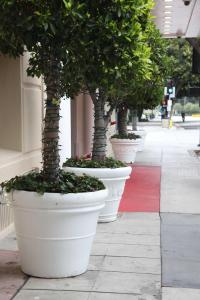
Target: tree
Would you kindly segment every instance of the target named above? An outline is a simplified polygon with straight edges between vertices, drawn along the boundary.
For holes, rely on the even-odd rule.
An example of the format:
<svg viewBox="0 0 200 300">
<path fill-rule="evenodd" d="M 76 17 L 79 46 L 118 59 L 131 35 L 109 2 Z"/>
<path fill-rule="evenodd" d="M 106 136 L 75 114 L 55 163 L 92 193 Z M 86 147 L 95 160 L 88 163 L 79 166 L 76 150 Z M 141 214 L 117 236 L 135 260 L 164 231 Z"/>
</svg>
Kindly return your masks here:
<svg viewBox="0 0 200 300">
<path fill-rule="evenodd" d="M 172 80 L 174 87 L 175 85 L 176 91 L 176 97 L 179 97 L 181 95 L 187 95 L 188 91 L 190 87 L 199 87 L 200 85 L 200 76 L 198 75 L 192 74 L 192 48 L 190 44 L 184 39 L 169 39 L 168 42 L 168 54 L 171 58 L 172 59 L 172 63 L 169 74 L 169 79 Z"/>
<path fill-rule="evenodd" d="M 87 46 L 83 57 L 81 57 L 82 64 L 88 68 L 82 68 L 83 85 L 90 94 L 94 104 L 94 140 L 92 154 L 92 160 L 101 160 L 105 158 L 106 154 L 106 133 L 112 111 L 116 106 L 117 102 L 124 90 L 121 88 L 130 72 L 134 78 L 139 72 L 144 75 L 148 67 L 149 47 L 144 43 L 143 33 L 148 23 L 150 15 L 150 9 L 152 6 L 152 1 L 142 0 L 131 1 L 122 0 L 118 1 L 104 1 L 104 5 L 100 7 L 99 2 L 93 1 L 91 6 L 92 13 L 88 21 L 87 32 L 88 41 L 86 42 Z M 110 109 L 106 111 L 106 103 Z"/>
<path fill-rule="evenodd" d="M 164 84 L 168 75 L 168 67 L 170 66 L 171 62 L 170 58 L 167 57 L 167 44 L 166 40 L 162 38 L 159 32 L 156 28 L 153 22 L 149 22 L 145 32 L 146 43 L 147 43 L 150 49 L 150 54 L 151 68 L 149 76 L 146 78 L 144 75 L 142 78 L 138 77 L 136 81 L 130 78 L 128 82 L 129 86 L 129 92 L 125 96 L 123 100 L 118 107 L 119 131 L 123 135 L 127 134 L 127 123 L 126 118 L 128 109 L 130 109 L 132 116 L 133 130 L 137 130 L 137 119 L 138 111 L 142 112 L 144 108 L 145 109 L 151 109 L 159 104 L 163 96 Z"/>
<path fill-rule="evenodd" d="M 81 90 L 78 79 L 79 66 L 72 63 L 75 52 L 75 45 L 77 33 L 80 34 L 84 21 L 85 10 L 80 0 L 73 4 L 73 1 L 33 1 L 35 0 L 23 1 L 13 0 L 11 1 L 1 0 L 0 25 L 0 49 L 2 53 L 14 57 L 22 55 L 26 51 L 31 52 L 31 57 L 29 63 L 28 75 L 33 76 L 43 76 L 46 87 L 47 97 L 45 102 L 46 110 L 44 122 L 43 139 L 43 175 L 49 181 L 58 179 L 60 158 L 59 157 L 59 121 L 60 99 L 66 94 L 69 96 Z M 71 73 L 66 74 L 66 63 L 71 69 Z"/>
</svg>

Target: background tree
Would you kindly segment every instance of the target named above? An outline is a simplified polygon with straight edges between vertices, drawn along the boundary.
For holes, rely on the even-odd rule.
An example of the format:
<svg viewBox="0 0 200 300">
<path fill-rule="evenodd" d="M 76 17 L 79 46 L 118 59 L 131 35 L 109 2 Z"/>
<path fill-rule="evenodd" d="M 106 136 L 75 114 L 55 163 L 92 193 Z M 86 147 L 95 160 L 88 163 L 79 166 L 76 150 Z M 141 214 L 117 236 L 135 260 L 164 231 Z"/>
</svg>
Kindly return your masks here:
<svg viewBox="0 0 200 300">
<path fill-rule="evenodd" d="M 91 9 L 90 18 L 88 19 L 87 34 L 88 39 L 87 43 L 86 51 L 81 59 L 82 63 L 88 67 L 82 69 L 83 85 L 90 94 L 94 105 L 94 139 L 92 153 L 92 160 L 101 160 L 105 158 L 106 154 L 106 133 L 112 112 L 115 107 L 120 95 L 123 91 L 119 83 L 124 82 L 130 72 L 133 76 L 139 73 L 145 74 L 147 71 L 149 52 L 149 47 L 144 42 L 143 33 L 149 21 L 150 15 L 150 10 L 152 6 L 152 1 L 142 0 L 129 1 L 122 0 L 118 1 L 104 1 L 104 5 L 99 6 L 99 2 L 93 1 L 91 4 Z M 106 103 L 108 108 L 106 110 Z"/>
<path fill-rule="evenodd" d="M 174 96 L 178 97 L 181 95 L 187 95 L 190 87 L 199 87 L 200 85 L 200 76 L 198 75 L 192 74 L 192 52 L 193 48 L 192 47 L 188 42 L 187 40 L 180 38 L 178 39 L 169 39 L 168 42 L 168 55 L 171 57 L 172 63 L 169 74 L 169 79 L 171 79 L 176 89 L 176 95 Z"/>
<path fill-rule="evenodd" d="M 60 159 L 59 156 L 59 121 L 60 99 L 65 95 L 70 96 L 80 90 L 80 87 L 78 79 L 79 65 L 73 64 L 73 58 L 76 51 L 76 44 L 77 37 L 80 33 L 85 21 L 84 17 L 86 13 L 85 9 L 80 1 L 75 2 L 71 1 L 37 1 L 31 0 L 27 1 L 23 1 L 11 0 L 13 1 L 0 0 L 1 7 L 0 18 L 0 49 L 2 53 L 15 57 L 22 55 L 26 50 L 32 54 L 29 62 L 28 75 L 33 76 L 43 76 L 46 87 L 47 98 L 45 101 L 45 112 L 43 136 L 42 140 L 43 144 L 42 150 L 43 156 L 43 174 L 45 179 L 50 180 L 58 180 Z M 66 73 L 66 63 L 71 68 L 71 72 Z"/>
<path fill-rule="evenodd" d="M 137 122 L 138 110 L 142 114 L 143 109 L 151 109 L 159 104 L 162 98 L 164 89 L 164 83 L 168 75 L 168 69 L 172 61 L 167 57 L 167 44 L 166 40 L 162 38 L 159 32 L 156 28 L 153 22 L 149 22 L 145 32 L 145 36 L 146 42 L 150 49 L 150 55 L 149 59 L 151 62 L 151 69 L 150 73 L 148 77 L 143 76 L 143 78 L 138 77 L 135 81 L 132 77 L 128 80 L 129 85 L 129 89 L 123 100 L 118 107 L 118 117 L 119 133 L 127 134 L 127 110 L 130 109 L 132 116 L 132 120 L 133 130 L 137 130 Z"/>
</svg>

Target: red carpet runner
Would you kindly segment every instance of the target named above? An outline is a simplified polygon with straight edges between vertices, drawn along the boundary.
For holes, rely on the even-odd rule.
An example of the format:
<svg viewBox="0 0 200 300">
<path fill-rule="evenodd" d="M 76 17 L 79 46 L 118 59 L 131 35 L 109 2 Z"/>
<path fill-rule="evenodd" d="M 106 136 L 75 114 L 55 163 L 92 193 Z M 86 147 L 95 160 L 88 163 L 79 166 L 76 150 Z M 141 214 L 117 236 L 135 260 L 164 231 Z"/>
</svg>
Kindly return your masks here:
<svg viewBox="0 0 200 300">
<path fill-rule="evenodd" d="M 160 182 L 161 172 L 160 167 L 138 166 L 134 166 L 129 180 L 127 180 L 125 187 L 125 191 L 124 191 L 119 210 L 121 212 L 159 212 L 160 208 Z"/>
</svg>

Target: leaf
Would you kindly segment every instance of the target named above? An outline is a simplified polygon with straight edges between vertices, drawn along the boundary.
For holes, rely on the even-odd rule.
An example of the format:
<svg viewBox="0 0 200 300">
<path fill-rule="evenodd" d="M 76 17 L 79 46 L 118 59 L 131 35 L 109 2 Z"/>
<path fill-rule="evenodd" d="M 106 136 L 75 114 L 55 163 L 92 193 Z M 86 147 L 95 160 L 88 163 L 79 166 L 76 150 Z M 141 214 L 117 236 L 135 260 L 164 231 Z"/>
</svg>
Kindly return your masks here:
<svg viewBox="0 0 200 300">
<path fill-rule="evenodd" d="M 119 8 L 117 13 L 119 18 L 121 17 L 121 10 Z"/>
<path fill-rule="evenodd" d="M 48 23 L 45 23 L 44 26 L 45 31 L 47 31 L 48 27 Z"/>
<path fill-rule="evenodd" d="M 50 25 L 51 30 L 54 35 L 56 34 L 56 31 L 54 25 L 52 23 L 48 24 Z"/>
<path fill-rule="evenodd" d="M 41 16 L 41 13 L 39 11 L 35 11 L 34 14 L 38 16 Z"/>
<path fill-rule="evenodd" d="M 72 5 L 71 1 L 69 1 L 63 0 L 63 2 L 65 6 L 65 7 L 68 11 L 72 6 Z"/>
<path fill-rule="evenodd" d="M 125 39 L 130 42 L 132 41 L 130 37 L 126 36 L 125 35 Z"/>
</svg>

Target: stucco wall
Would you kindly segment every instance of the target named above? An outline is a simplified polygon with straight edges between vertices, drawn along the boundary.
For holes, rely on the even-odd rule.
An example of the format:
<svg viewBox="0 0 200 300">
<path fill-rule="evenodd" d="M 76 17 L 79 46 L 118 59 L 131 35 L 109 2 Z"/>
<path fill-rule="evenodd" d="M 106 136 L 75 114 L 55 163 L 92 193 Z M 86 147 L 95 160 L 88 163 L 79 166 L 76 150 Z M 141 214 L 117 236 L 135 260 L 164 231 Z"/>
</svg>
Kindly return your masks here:
<svg viewBox="0 0 200 300">
<path fill-rule="evenodd" d="M 42 112 L 43 114 L 42 99 L 43 94 L 42 91 L 42 83 L 41 78 L 32 77 L 28 77 L 26 70 L 28 65 L 28 61 L 29 55 L 25 54 L 23 58 L 21 58 L 20 63 L 21 63 L 20 67 L 21 87 L 21 94 L 22 108 L 21 106 L 22 114 L 22 145 L 23 149 L 22 149 L 24 153 L 40 149 L 41 147 L 41 142 L 42 120 Z"/>
<path fill-rule="evenodd" d="M 91 99 L 89 95 L 85 95 L 81 94 L 71 101 L 71 112 L 72 120 L 71 124 L 72 130 L 71 128 L 72 136 L 72 156 L 78 156 L 78 157 L 91 153 L 92 146 L 93 128 L 93 104 Z"/>
<path fill-rule="evenodd" d="M 107 148 L 106 155 L 110 157 L 113 157 L 114 156 L 111 143 L 110 141 L 110 137 L 116 133 L 116 127 L 115 123 L 114 125 L 109 124 L 107 134 Z M 116 121 L 116 117 L 115 110 L 112 114 L 111 118 L 111 122 Z"/>
<path fill-rule="evenodd" d="M 15 60 L 6 57 L 0 56 L 0 182 L 7 180 L 15 176 L 26 172 L 41 165 L 41 135 L 43 112 L 43 89 L 41 79 L 35 78 L 27 78 L 26 69 L 28 65 L 28 54 Z M 8 207 L 0 205 L 0 231 L 4 230 L 12 221 L 12 210 Z"/>
<path fill-rule="evenodd" d="M 22 143 L 21 120 L 21 96 L 20 73 L 19 75 L 20 67 L 20 59 L 16 59 L 16 60 L 1 56 L 0 57 L 0 147 L 18 151 L 22 151 Z"/>
<path fill-rule="evenodd" d="M 72 114 L 71 112 L 72 118 L 72 157 L 77 156 L 79 157 L 83 155 L 91 153 L 92 149 L 93 134 L 94 118 L 93 104 L 91 99 L 89 95 L 80 95 L 72 100 L 71 104 L 72 108 Z M 116 131 L 116 125 L 110 125 L 109 123 L 107 134 L 107 156 L 113 156 L 112 147 L 110 142 L 110 138 Z M 115 121 L 115 112 L 112 113 L 111 121 Z"/>
</svg>

